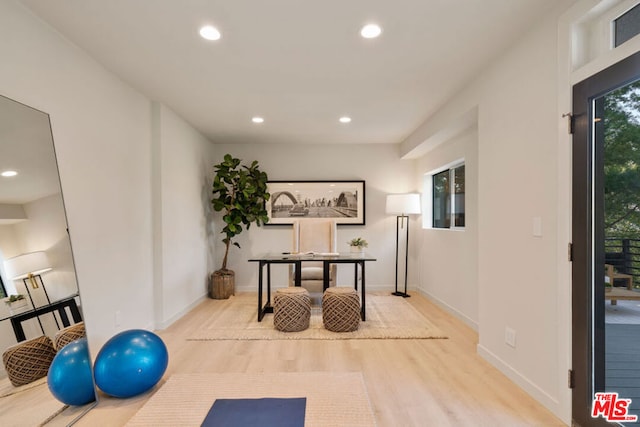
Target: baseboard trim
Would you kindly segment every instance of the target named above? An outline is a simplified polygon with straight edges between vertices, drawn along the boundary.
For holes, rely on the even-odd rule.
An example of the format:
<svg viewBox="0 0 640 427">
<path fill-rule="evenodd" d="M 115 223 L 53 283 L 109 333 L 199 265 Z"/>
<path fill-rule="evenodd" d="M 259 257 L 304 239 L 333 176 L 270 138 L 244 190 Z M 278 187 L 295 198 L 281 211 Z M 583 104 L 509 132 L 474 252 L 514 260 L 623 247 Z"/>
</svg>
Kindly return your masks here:
<svg viewBox="0 0 640 427">
<path fill-rule="evenodd" d="M 161 330 L 165 329 L 185 315 L 207 298 L 207 294 L 204 294 L 198 298 L 193 302 L 169 318 L 156 324 L 155 330 Z"/>
<path fill-rule="evenodd" d="M 422 289 L 417 289 L 417 291 L 434 303 L 455 317 L 463 322 L 468 326 L 476 332 L 480 331 L 478 323 L 466 315 L 462 312 L 453 307 L 444 301 L 436 297 L 432 294 Z"/>
<path fill-rule="evenodd" d="M 482 345 L 478 343 L 477 348 L 477 354 L 501 372 L 536 400 L 544 406 L 556 416 L 560 413 L 560 405 L 558 400 L 536 385 L 499 357 Z"/>
</svg>

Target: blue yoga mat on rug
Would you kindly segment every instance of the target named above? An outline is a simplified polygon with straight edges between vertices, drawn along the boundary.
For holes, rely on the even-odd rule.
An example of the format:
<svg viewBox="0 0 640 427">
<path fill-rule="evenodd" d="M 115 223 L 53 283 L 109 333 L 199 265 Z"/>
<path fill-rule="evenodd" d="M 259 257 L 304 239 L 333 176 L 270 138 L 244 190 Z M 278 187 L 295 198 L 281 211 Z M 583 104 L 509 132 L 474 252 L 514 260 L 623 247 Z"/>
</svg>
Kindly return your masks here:
<svg viewBox="0 0 640 427">
<path fill-rule="evenodd" d="M 306 403 L 306 398 L 262 398 L 258 399 L 216 399 L 203 422 L 201 427 L 255 427 L 304 427 Z"/>
</svg>

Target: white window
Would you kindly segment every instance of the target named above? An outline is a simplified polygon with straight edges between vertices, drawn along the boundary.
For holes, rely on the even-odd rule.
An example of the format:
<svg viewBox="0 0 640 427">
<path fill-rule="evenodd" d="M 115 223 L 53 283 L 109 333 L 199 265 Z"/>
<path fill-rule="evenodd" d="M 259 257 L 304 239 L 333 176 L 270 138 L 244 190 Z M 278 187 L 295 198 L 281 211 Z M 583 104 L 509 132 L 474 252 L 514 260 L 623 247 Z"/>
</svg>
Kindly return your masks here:
<svg viewBox="0 0 640 427">
<path fill-rule="evenodd" d="M 465 227 L 465 163 L 458 161 L 452 165 L 428 174 L 425 177 L 425 194 L 430 195 L 425 201 L 431 205 L 425 208 L 426 216 L 424 225 L 428 228 L 441 228 L 448 229 Z"/>
</svg>

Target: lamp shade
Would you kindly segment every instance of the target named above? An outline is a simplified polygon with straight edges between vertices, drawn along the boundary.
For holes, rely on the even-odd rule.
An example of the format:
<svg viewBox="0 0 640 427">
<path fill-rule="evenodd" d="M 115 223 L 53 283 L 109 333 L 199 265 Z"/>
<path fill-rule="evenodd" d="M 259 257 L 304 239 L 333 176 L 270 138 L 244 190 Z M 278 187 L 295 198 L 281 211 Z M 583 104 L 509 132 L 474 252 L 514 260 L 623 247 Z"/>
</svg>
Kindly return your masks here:
<svg viewBox="0 0 640 427">
<path fill-rule="evenodd" d="M 388 194 L 386 200 L 386 214 L 421 214 L 420 199 L 420 195 L 417 193 L 409 193 L 407 194 Z"/>
<path fill-rule="evenodd" d="M 23 279 L 29 276 L 29 274 L 36 275 L 52 270 L 47 256 L 44 251 L 39 251 L 37 252 L 26 253 L 6 260 L 4 264 L 7 276 L 12 280 L 16 280 Z"/>
</svg>

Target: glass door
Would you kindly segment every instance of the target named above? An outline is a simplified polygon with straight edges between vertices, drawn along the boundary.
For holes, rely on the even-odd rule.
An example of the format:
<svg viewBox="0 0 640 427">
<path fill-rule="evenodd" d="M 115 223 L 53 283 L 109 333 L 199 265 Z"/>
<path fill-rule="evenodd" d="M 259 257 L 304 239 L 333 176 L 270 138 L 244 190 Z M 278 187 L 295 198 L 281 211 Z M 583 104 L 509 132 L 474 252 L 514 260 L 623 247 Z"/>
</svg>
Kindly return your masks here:
<svg viewBox="0 0 640 427">
<path fill-rule="evenodd" d="M 629 420 L 640 413 L 640 56 L 637 54 L 574 86 L 573 191 L 573 368 L 574 373 L 573 418 L 578 425 L 612 425 L 607 422 L 630 424 Z"/>
</svg>

